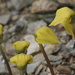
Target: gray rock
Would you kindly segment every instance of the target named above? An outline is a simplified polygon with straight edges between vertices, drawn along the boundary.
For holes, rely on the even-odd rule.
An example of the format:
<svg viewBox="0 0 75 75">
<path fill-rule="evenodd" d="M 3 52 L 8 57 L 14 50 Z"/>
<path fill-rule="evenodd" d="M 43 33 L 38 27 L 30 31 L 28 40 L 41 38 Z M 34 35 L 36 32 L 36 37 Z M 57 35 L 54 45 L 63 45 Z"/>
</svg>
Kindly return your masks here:
<svg viewBox="0 0 75 75">
<path fill-rule="evenodd" d="M 38 62 L 30 64 L 27 65 L 27 73 L 30 74 L 34 73 L 35 72 L 37 68 L 41 63 L 39 60 Z"/>
<path fill-rule="evenodd" d="M 48 57 L 50 61 L 51 65 L 55 65 L 55 66 L 60 64 L 61 62 L 62 64 L 62 58 L 64 57 L 60 56 L 48 55 Z M 44 63 L 47 64 L 46 60 Z"/>
<path fill-rule="evenodd" d="M 64 4 L 68 4 L 67 0 L 58 0 L 59 3 Z"/>
<path fill-rule="evenodd" d="M 10 14 L 6 14 L 4 15 L 0 15 L 0 23 L 3 24 L 7 24 L 10 19 L 11 15 Z"/>
<path fill-rule="evenodd" d="M 54 66 L 58 65 L 62 63 L 62 60 L 58 60 L 60 61 L 52 62 L 51 61 L 51 65 L 55 65 Z"/>
<path fill-rule="evenodd" d="M 19 69 L 17 68 L 12 67 L 11 70 L 13 75 L 19 75 L 20 73 Z"/>
<path fill-rule="evenodd" d="M 60 72 L 58 73 L 67 74 L 71 75 L 72 70 L 67 66 L 65 66 L 59 65 L 59 67 L 58 65 L 56 69 Z"/>
<path fill-rule="evenodd" d="M 32 0 L 10 0 L 10 2 L 6 5 L 10 8 L 13 7 L 17 10 L 20 10 L 26 6 L 32 3 L 34 1 Z"/>
<path fill-rule="evenodd" d="M 6 54 L 10 56 L 7 57 L 15 55 L 15 51 L 13 45 L 12 47 L 12 43 L 4 43 L 4 46 Z"/>
<path fill-rule="evenodd" d="M 5 63 L 4 65 L 1 61 L 0 63 L 0 73 L 2 74 L 3 73 L 7 73 L 9 71 L 6 70 Z"/>
<path fill-rule="evenodd" d="M 19 15 L 20 12 L 15 10 L 16 11 L 12 11 L 12 15 Z"/>
<path fill-rule="evenodd" d="M 49 54 L 51 54 L 55 53 L 60 50 L 61 45 L 60 44 L 52 45 L 48 44 L 45 46 L 45 50 L 49 56 Z"/>
<path fill-rule="evenodd" d="M 50 61 L 57 61 L 62 60 L 62 58 L 64 57 L 60 56 L 49 55 L 48 57 Z"/>
<path fill-rule="evenodd" d="M 69 66 L 73 69 L 75 69 L 75 64 L 72 64 Z"/>
<path fill-rule="evenodd" d="M 28 33 L 32 34 L 36 32 L 35 31 L 42 27 L 47 25 L 47 23 L 42 20 L 34 22 L 33 22 L 29 24 L 28 23 L 27 33 Z"/>
<path fill-rule="evenodd" d="M 48 73 L 46 72 L 41 72 L 40 75 L 48 75 Z"/>
<path fill-rule="evenodd" d="M 34 56 L 34 62 L 40 61 L 44 61 L 44 57 L 42 53 L 40 53 Z"/>
<path fill-rule="evenodd" d="M 25 28 L 26 28 L 27 21 L 25 20 L 23 21 L 17 21 L 15 25 L 11 27 L 6 31 L 3 32 L 3 34 L 9 33 L 18 32 Z"/>
<path fill-rule="evenodd" d="M 51 75 L 51 73 L 48 73 L 48 75 Z"/>
<path fill-rule="evenodd" d="M 48 67 L 46 71 L 49 73 L 51 72 L 49 68 Z"/>
<path fill-rule="evenodd" d="M 27 35 L 26 35 L 22 38 L 25 40 L 30 42 L 30 45 L 27 50 L 27 54 L 32 54 L 37 52 L 41 49 L 40 48 L 38 44 L 35 40 L 34 36 L 29 34 Z"/>
<path fill-rule="evenodd" d="M 38 0 L 34 1 L 32 5 L 31 12 L 33 13 L 46 12 L 55 11 L 57 9 L 58 5 L 58 4 L 52 1 L 48 0 Z"/>
<path fill-rule="evenodd" d="M 70 54 L 73 56 L 75 56 L 75 49 L 71 51 L 70 50 Z"/>
<path fill-rule="evenodd" d="M 71 49 L 73 49 L 75 44 L 75 40 L 71 40 L 66 44 L 66 48 Z"/>
<path fill-rule="evenodd" d="M 39 65 L 38 69 L 36 70 L 35 75 L 39 75 L 40 71 L 43 69 L 43 65 L 41 65 L 43 64 Z"/>
<path fill-rule="evenodd" d="M 13 15 L 12 18 L 13 21 L 16 21 L 19 17 L 19 15 Z"/>
<path fill-rule="evenodd" d="M 63 57 L 62 56 L 58 56 L 48 55 L 48 57 L 50 61 L 51 64 L 54 65 L 60 65 L 58 64 L 62 63 L 62 59 Z M 40 61 L 45 63 L 43 64 L 47 64 L 44 57 L 42 53 L 40 53 L 34 56 L 34 62 Z"/>
<path fill-rule="evenodd" d="M 66 4 L 69 5 L 67 4 L 74 6 L 75 2 L 75 0 L 59 0 L 57 1 L 62 4 Z"/>
<path fill-rule="evenodd" d="M 6 66 L 4 63 L 3 57 L 1 55 L 0 57 L 0 72 L 1 74 L 8 73 Z"/>
<path fill-rule="evenodd" d="M 60 61 L 51 62 L 50 60 L 51 65 L 56 66 L 62 63 L 62 60 L 58 60 Z M 47 62 L 45 60 L 44 63 L 45 64 L 47 65 Z"/>
</svg>

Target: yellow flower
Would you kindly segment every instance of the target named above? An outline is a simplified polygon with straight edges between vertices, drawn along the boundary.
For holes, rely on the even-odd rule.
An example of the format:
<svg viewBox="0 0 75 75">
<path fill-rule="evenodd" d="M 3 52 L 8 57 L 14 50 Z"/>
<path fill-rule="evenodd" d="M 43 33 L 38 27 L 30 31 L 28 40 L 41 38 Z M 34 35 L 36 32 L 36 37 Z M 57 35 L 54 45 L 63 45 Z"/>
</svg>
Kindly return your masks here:
<svg viewBox="0 0 75 75">
<path fill-rule="evenodd" d="M 4 34 L 3 33 L 3 27 L 0 23 L 0 35 Z"/>
<path fill-rule="evenodd" d="M 75 15 L 74 11 L 67 7 L 64 7 L 59 9 L 56 11 L 56 17 L 55 18 L 49 26 L 55 26 L 59 24 L 62 24 L 63 26 L 67 31 L 68 32 L 73 36 L 74 39 L 74 34 L 72 30 L 72 24 L 70 24 L 73 16 Z"/>
<path fill-rule="evenodd" d="M 25 69 L 25 68 L 27 65 L 28 64 L 33 62 L 33 56 L 31 55 L 27 55 L 23 53 L 16 55 L 11 58 L 10 57 L 10 62 L 14 64 L 16 64 L 16 66 L 20 69 Z"/>
<path fill-rule="evenodd" d="M 25 48 L 26 50 L 29 46 L 31 44 L 27 41 L 18 41 L 13 44 L 13 45 L 16 49 L 17 54 L 18 53 L 21 53 L 25 52 Z"/>
<path fill-rule="evenodd" d="M 40 44 L 55 44 L 60 43 L 56 35 L 53 30 L 47 27 L 43 27 L 39 29 L 35 32 L 34 36 L 35 34 L 35 37 L 36 41 Z"/>
</svg>

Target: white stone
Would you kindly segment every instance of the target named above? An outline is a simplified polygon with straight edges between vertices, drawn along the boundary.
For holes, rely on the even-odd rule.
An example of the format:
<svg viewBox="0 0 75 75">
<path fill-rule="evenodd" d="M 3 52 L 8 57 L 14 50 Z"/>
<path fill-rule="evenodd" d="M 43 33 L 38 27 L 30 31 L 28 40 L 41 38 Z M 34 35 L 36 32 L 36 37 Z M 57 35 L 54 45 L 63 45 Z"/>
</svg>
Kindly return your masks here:
<svg viewBox="0 0 75 75">
<path fill-rule="evenodd" d="M 38 68 L 35 73 L 35 75 L 39 75 L 40 71 L 43 69 L 43 65 L 41 64 Z"/>
<path fill-rule="evenodd" d="M 48 73 L 46 72 L 41 72 L 40 75 L 48 75 Z"/>
<path fill-rule="evenodd" d="M 38 62 L 30 64 L 27 65 L 27 72 L 28 74 L 32 74 L 34 71 L 35 73 L 35 71 L 37 68 L 41 63 L 39 60 Z"/>
<path fill-rule="evenodd" d="M 34 36 L 29 34 L 27 35 L 25 35 L 23 39 L 30 42 L 30 45 L 27 50 L 27 54 L 32 54 L 37 52 L 41 49 L 40 48 L 38 44 L 35 40 Z"/>
<path fill-rule="evenodd" d="M 32 22 L 28 24 L 27 33 L 34 34 L 36 31 L 37 30 L 42 27 L 45 26 L 47 26 L 47 23 L 45 21 L 41 20 L 34 22 Z"/>
</svg>

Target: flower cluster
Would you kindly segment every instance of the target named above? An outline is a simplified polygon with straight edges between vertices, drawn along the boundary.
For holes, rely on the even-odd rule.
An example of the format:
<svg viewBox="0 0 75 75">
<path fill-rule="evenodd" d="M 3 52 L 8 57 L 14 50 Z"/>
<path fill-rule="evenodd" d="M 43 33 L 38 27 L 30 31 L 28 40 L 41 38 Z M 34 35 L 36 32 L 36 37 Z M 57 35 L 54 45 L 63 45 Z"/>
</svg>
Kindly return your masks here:
<svg viewBox="0 0 75 75">
<path fill-rule="evenodd" d="M 75 38 L 75 30 L 74 32 L 75 22 L 73 21 L 75 18 L 75 12 L 69 8 L 68 7 L 64 7 L 62 8 L 61 8 L 56 11 L 56 15 L 55 18 L 49 26 L 55 26 L 61 24 L 62 24 L 62 25 L 66 30 L 68 32 L 72 35 L 73 38 Z M 34 36 L 35 34 L 35 38 L 38 43 L 41 44 L 47 43 L 48 44 L 55 44 L 60 43 L 56 35 L 52 29 L 47 27 L 43 27 L 39 29 L 35 32 Z"/>
<path fill-rule="evenodd" d="M 28 64 L 33 62 L 33 56 L 31 55 L 25 54 L 28 47 L 29 47 L 30 43 L 27 41 L 18 41 L 13 44 L 13 46 L 14 46 L 16 51 L 18 54 L 14 56 L 11 58 L 10 57 L 10 62 L 14 64 L 17 64 L 15 65 L 19 68 L 17 69 L 25 69 L 27 65 Z"/>
<path fill-rule="evenodd" d="M 55 18 L 49 26 L 55 26 L 59 24 L 63 24 L 61 25 L 67 30 L 65 31 L 69 32 L 72 36 L 74 39 L 75 37 L 73 30 L 74 27 L 73 18 L 75 18 L 75 12 L 69 8 L 68 7 L 64 7 L 62 8 L 61 8 L 56 11 L 56 15 Z"/>
<path fill-rule="evenodd" d="M 50 44 L 54 44 L 61 43 L 58 39 L 56 35 L 53 30 L 47 27 L 43 27 L 39 29 L 35 32 L 34 36 L 35 34 L 36 41 L 40 44 L 47 44 L 45 43 Z"/>
<path fill-rule="evenodd" d="M 62 25 L 66 30 L 68 32 L 72 35 L 73 38 L 75 38 L 75 33 L 74 35 L 75 31 L 74 33 L 75 22 L 73 21 L 75 17 L 75 12 L 69 8 L 68 7 L 65 7 L 61 8 L 56 11 L 56 15 L 54 19 L 50 25 L 48 26 L 55 26 L 61 24 L 62 24 Z M 32 63 L 33 59 L 32 55 L 29 55 L 25 54 L 27 51 L 28 46 L 29 48 L 30 43 L 27 41 L 18 41 L 16 42 L 15 42 L 13 46 L 14 46 L 16 51 L 18 54 L 18 55 L 13 56 L 10 60 L 11 62 L 16 64 L 19 69 L 24 69 L 27 65 L 28 63 Z M 43 55 L 44 53 L 45 59 L 47 58 L 47 61 L 46 59 L 47 62 L 49 67 L 50 64 L 48 63 L 50 63 L 44 50 L 43 46 L 40 44 L 60 44 L 61 43 L 58 39 L 58 38 L 55 33 L 51 28 L 45 26 L 43 27 L 42 27 L 39 29 L 34 33 L 35 39 L 38 43 L 40 46 L 42 50 Z M 0 24 L 0 35 L 2 35 L 2 27 Z M 51 70 L 52 75 L 54 75 L 53 71 Z"/>
<path fill-rule="evenodd" d="M 14 64 L 16 64 L 19 69 L 25 69 L 27 64 L 34 62 L 33 61 L 33 57 L 31 55 L 27 55 L 27 54 L 22 53 L 17 55 L 16 55 L 11 58 L 10 61 L 11 62 Z"/>
<path fill-rule="evenodd" d="M 31 44 L 27 41 L 18 41 L 13 44 L 13 45 L 15 48 L 17 53 L 24 53 L 29 46 Z"/>
</svg>

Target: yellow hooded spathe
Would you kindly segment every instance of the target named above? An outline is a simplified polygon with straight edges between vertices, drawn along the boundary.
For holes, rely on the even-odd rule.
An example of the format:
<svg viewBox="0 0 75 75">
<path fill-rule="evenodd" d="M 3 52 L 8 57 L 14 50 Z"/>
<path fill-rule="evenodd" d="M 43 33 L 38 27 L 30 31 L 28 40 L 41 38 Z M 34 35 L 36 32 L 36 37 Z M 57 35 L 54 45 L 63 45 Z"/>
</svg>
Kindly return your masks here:
<svg viewBox="0 0 75 75">
<path fill-rule="evenodd" d="M 27 41 L 18 41 L 13 44 L 13 45 L 15 48 L 17 53 L 21 53 L 25 51 L 25 48 L 26 50 L 29 46 L 31 44 Z"/>
<path fill-rule="evenodd" d="M 53 30 L 47 27 L 43 27 L 41 28 L 36 31 L 34 35 L 35 35 L 35 37 L 36 41 L 40 44 L 56 44 L 60 43 L 56 35 Z"/>
<path fill-rule="evenodd" d="M 19 69 L 23 69 L 27 66 L 26 65 L 33 62 L 33 58 L 32 55 L 29 55 L 21 53 L 21 54 L 16 55 L 11 58 L 10 57 L 10 62 L 14 64 L 16 64 Z"/>
<path fill-rule="evenodd" d="M 72 24 L 70 24 L 72 19 L 72 16 L 75 15 L 74 11 L 67 7 L 62 7 L 64 8 L 61 8 L 56 11 L 56 15 L 55 18 L 49 26 L 55 26 L 59 24 L 62 24 L 64 28 L 65 28 L 67 32 L 69 32 L 72 36 L 74 39 L 74 34 L 72 30 Z"/>
</svg>

